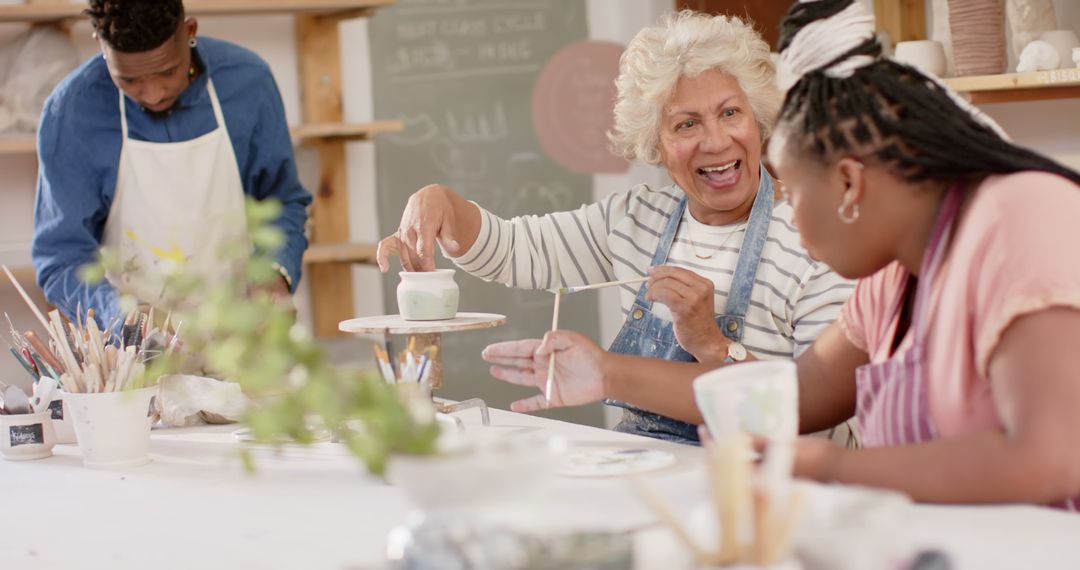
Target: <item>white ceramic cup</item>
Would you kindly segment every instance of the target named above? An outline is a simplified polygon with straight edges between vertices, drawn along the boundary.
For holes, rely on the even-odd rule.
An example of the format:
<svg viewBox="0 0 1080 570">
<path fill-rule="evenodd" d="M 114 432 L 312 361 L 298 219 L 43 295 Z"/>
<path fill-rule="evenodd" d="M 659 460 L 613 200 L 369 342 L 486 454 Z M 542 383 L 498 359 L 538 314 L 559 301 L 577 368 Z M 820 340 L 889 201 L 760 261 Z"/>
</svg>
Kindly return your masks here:
<svg viewBox="0 0 1080 570">
<path fill-rule="evenodd" d="M 63 394 L 57 391 L 52 397 L 48 408 L 51 415 L 52 422 L 54 429 L 57 444 L 72 444 L 77 442 L 73 420 L 67 406 L 63 400 Z"/>
<path fill-rule="evenodd" d="M 0 451 L 6 459 L 18 461 L 44 458 L 52 455 L 52 449 L 57 441 L 48 409 L 37 413 L 10 415 L 0 415 Z"/>
<path fill-rule="evenodd" d="M 79 446 L 82 452 L 84 465 L 91 468 L 114 469 L 134 467 L 146 464 L 150 461 L 148 453 L 153 410 L 153 399 L 158 390 L 157 385 L 139 390 L 105 393 L 64 393 L 64 401 L 73 418 Z"/>
<path fill-rule="evenodd" d="M 430 272 L 409 272 L 403 271 L 399 273 L 401 280 L 397 289 L 398 308 L 402 318 L 408 321 L 428 321 L 452 319 L 457 314 L 459 302 L 459 288 L 454 279 L 455 269 L 438 269 Z"/>
<path fill-rule="evenodd" d="M 944 49 L 941 43 L 933 40 L 920 40 L 916 41 L 904 41 L 896 44 L 894 58 L 898 61 L 912 65 L 925 73 L 941 77 L 945 76 L 947 69 L 947 63 Z"/>
<path fill-rule="evenodd" d="M 1054 47 L 1058 52 L 1060 56 L 1059 69 L 1075 68 L 1077 64 L 1073 60 L 1073 49 L 1080 47 L 1080 39 L 1074 31 L 1070 30 L 1050 30 L 1044 32 L 1040 35 L 1039 39 L 1048 43 Z"/>
<path fill-rule="evenodd" d="M 1072 59 L 1076 67 L 1080 68 L 1080 47 L 1075 47 L 1072 51 Z"/>
<path fill-rule="evenodd" d="M 780 361 L 758 361 L 727 366 L 704 374 L 695 379 L 693 385 L 696 402 L 712 435 L 718 437 L 738 433 L 745 433 L 778 440 L 792 439 L 798 435 L 798 386 L 795 362 L 784 360 Z"/>
</svg>

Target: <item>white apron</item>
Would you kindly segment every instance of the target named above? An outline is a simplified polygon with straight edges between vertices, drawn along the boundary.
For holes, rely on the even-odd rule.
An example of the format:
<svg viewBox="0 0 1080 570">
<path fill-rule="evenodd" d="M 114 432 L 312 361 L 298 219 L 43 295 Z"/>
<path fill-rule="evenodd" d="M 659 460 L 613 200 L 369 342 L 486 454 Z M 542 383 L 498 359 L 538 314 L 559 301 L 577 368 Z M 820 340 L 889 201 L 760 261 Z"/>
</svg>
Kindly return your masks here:
<svg viewBox="0 0 1080 570">
<path fill-rule="evenodd" d="M 109 273 L 108 279 L 120 292 L 132 294 L 142 303 L 155 304 L 163 295 L 166 275 L 180 263 L 213 282 L 230 276 L 230 266 L 220 260 L 219 249 L 222 242 L 246 235 L 245 200 L 239 169 L 218 98 L 212 82 L 208 79 L 207 88 L 217 123 L 216 129 L 193 140 L 173 143 L 153 143 L 129 138 L 125 96 L 120 92 L 120 112 L 123 137 L 115 193 L 104 231 L 103 246 L 117 254 L 122 263 L 122 270 Z"/>
</svg>

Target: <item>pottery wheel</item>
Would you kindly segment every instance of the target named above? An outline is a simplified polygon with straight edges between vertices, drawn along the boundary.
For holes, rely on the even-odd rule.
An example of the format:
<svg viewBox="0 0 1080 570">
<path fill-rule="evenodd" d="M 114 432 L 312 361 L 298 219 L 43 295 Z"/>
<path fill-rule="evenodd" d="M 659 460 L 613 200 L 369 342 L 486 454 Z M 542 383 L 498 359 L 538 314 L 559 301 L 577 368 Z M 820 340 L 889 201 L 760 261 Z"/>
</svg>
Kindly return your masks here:
<svg viewBox="0 0 1080 570">
<path fill-rule="evenodd" d="M 432 368 L 429 379 L 433 391 L 442 387 L 443 356 L 441 346 L 441 337 L 444 333 L 495 328 L 506 323 L 505 315 L 481 313 L 459 313 L 452 319 L 429 321 L 406 321 L 399 315 L 389 315 L 357 318 L 339 322 L 339 331 L 360 335 L 367 334 L 405 334 L 414 340 L 418 349 L 422 350 L 432 346 L 437 348 L 436 356 L 431 364 Z"/>
<path fill-rule="evenodd" d="M 506 319 L 505 315 L 481 313 L 458 313 L 454 319 L 427 321 L 406 321 L 399 315 L 392 315 L 357 318 L 339 322 L 339 331 L 356 334 L 435 334 L 492 328 L 505 324 Z"/>
</svg>

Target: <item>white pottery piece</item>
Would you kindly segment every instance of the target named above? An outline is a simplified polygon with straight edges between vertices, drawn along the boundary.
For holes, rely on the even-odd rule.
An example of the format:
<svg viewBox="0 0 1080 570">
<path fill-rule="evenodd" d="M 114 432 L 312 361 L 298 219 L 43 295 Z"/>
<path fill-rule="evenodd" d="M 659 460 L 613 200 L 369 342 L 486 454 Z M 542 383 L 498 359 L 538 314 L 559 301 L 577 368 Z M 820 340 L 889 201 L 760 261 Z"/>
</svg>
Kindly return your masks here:
<svg viewBox="0 0 1080 570">
<path fill-rule="evenodd" d="M 1058 25 L 1052 0 L 1006 0 L 1006 19 L 1011 35 L 1013 57 L 1019 58 L 1030 42 L 1039 38 L 1042 32 L 1057 29 Z"/>
<path fill-rule="evenodd" d="M 1060 56 L 1057 50 L 1050 44 L 1044 41 L 1036 40 L 1028 44 L 1020 55 L 1019 63 L 1016 69 L 1017 73 L 1026 73 L 1031 72 L 1057 69 L 1060 62 Z"/>
<path fill-rule="evenodd" d="M 408 321 L 424 321 L 452 319 L 457 313 L 459 301 L 459 289 L 454 279 L 454 269 L 438 269 L 433 271 L 423 272 L 400 272 L 401 281 L 397 289 L 398 308 L 402 318 Z"/>
<path fill-rule="evenodd" d="M 1074 49 L 1080 47 L 1080 38 L 1078 38 L 1076 33 L 1070 30 L 1050 30 L 1042 33 L 1038 39 L 1049 44 L 1059 53 L 1059 64 L 1057 69 L 1067 69 L 1075 67 L 1072 56 Z"/>
</svg>

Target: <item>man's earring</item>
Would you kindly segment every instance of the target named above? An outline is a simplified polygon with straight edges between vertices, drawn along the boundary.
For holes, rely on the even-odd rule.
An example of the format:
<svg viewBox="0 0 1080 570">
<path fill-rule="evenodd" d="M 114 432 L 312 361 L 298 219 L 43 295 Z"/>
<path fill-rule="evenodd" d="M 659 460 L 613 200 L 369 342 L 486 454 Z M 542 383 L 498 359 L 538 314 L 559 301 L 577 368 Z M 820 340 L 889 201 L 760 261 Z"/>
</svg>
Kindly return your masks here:
<svg viewBox="0 0 1080 570">
<path fill-rule="evenodd" d="M 191 48 L 195 48 L 197 45 L 197 39 L 195 38 L 191 38 L 188 43 Z"/>
</svg>

